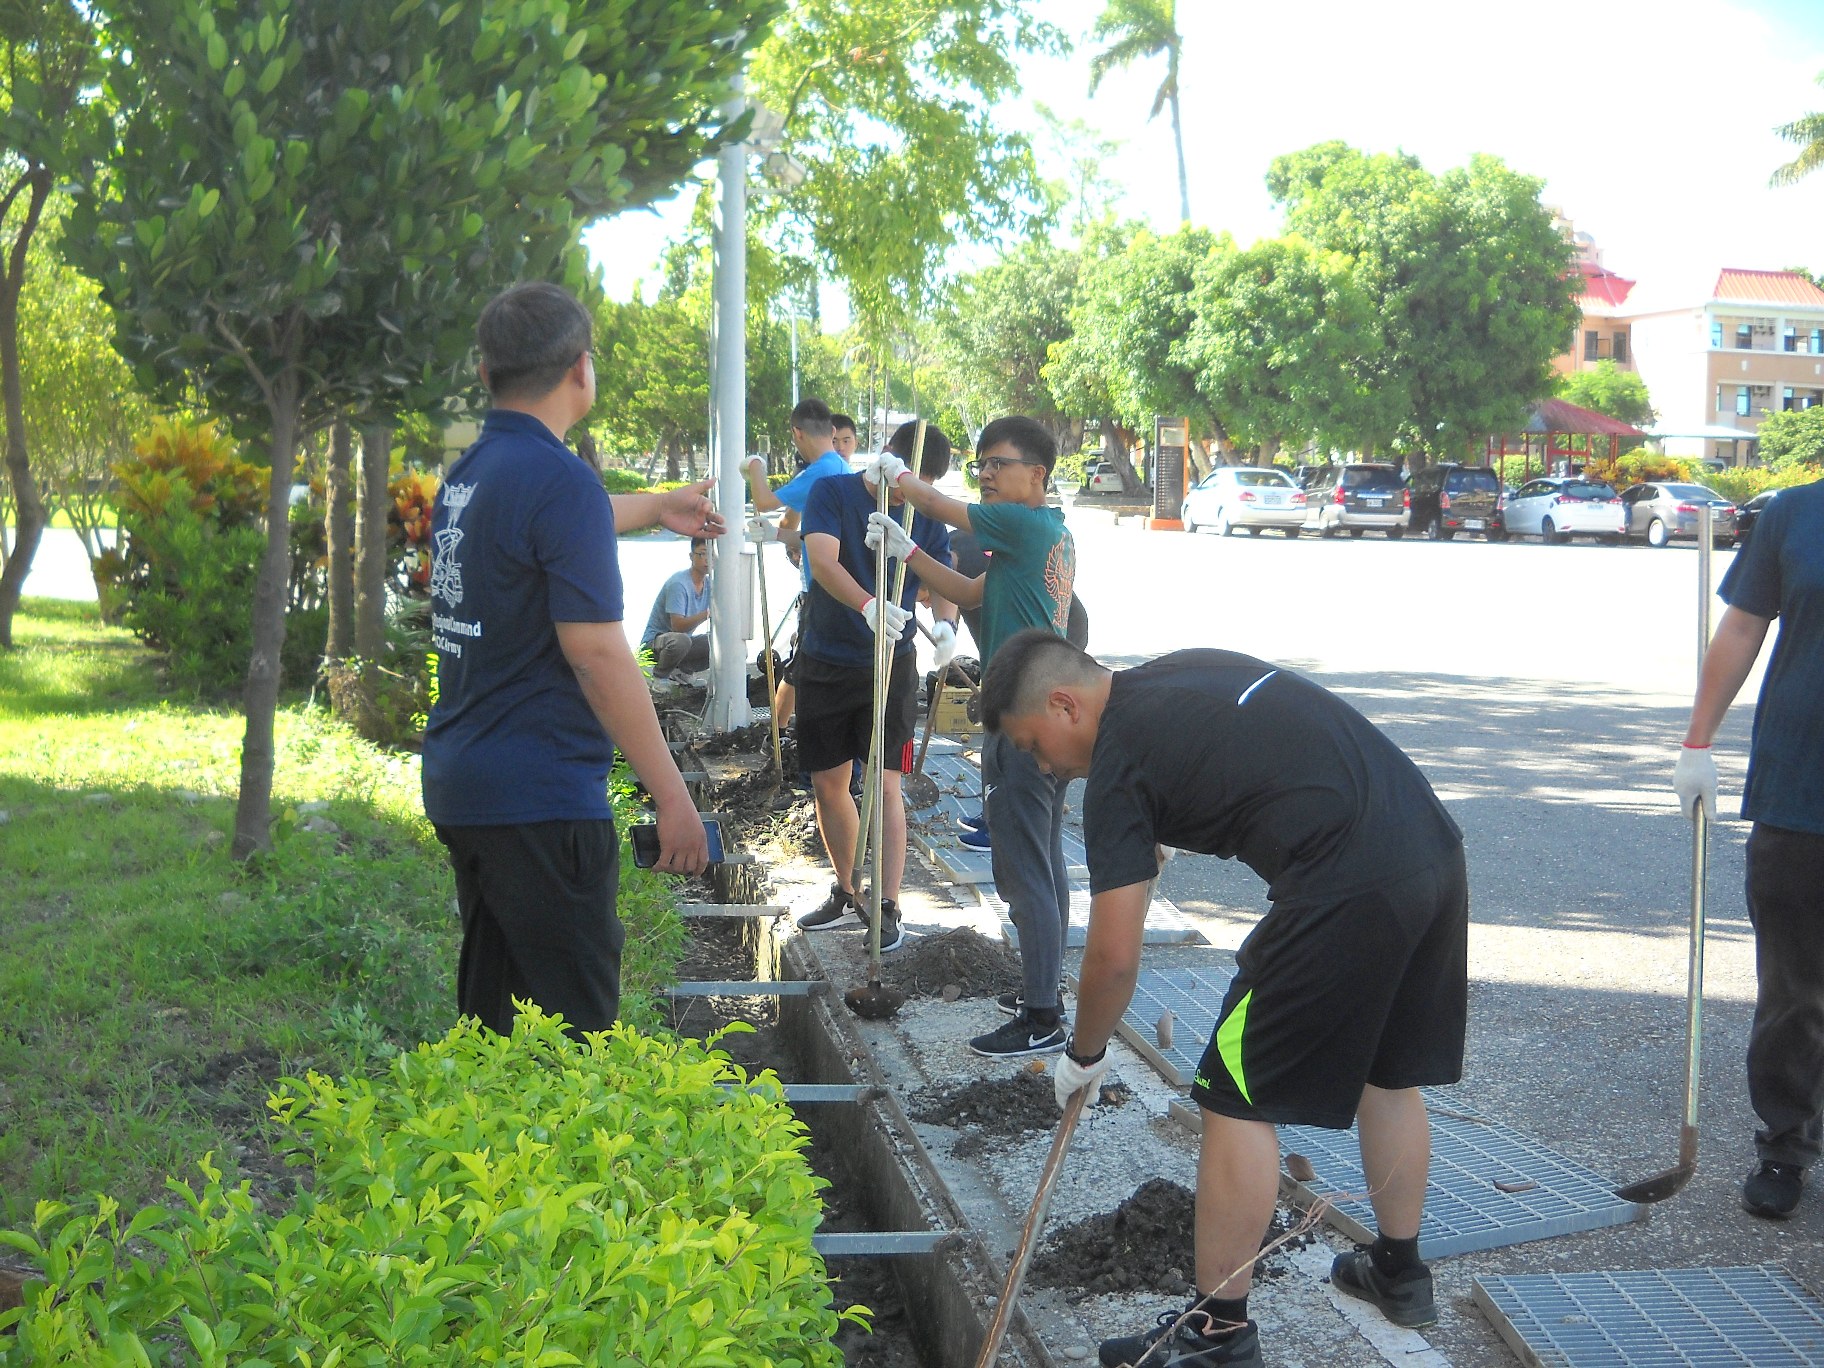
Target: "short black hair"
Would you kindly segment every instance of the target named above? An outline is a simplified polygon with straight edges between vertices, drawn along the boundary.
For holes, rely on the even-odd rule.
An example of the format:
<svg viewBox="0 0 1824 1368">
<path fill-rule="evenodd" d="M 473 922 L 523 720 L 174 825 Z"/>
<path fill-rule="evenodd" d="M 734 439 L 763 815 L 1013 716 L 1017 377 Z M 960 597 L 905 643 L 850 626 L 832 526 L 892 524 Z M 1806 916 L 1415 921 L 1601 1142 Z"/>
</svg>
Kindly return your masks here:
<svg viewBox="0 0 1824 1368">
<path fill-rule="evenodd" d="M 790 426 L 805 432 L 807 436 L 829 438 L 832 430 L 832 414 L 827 404 L 816 398 L 805 398 L 793 408 L 790 415 Z"/>
<path fill-rule="evenodd" d="M 1019 415 L 1010 415 L 993 420 L 983 428 L 975 447 L 979 455 L 1003 443 L 1011 444 L 1027 462 L 1042 465 L 1048 474 L 1054 469 L 1057 453 L 1056 439 L 1045 426 L 1033 418 Z"/>
<path fill-rule="evenodd" d="M 1060 682 L 1083 683 L 1107 671 L 1095 658 L 1047 628 L 1026 628 L 1005 641 L 994 655 L 981 684 L 981 716 L 984 729 L 999 732 L 1007 716 L 1025 716 L 1038 711 L 1049 688 Z"/>
<path fill-rule="evenodd" d="M 577 360 L 591 349 L 591 318 L 584 306 L 568 291 L 547 281 L 512 285 L 489 301 L 478 320 L 476 338 L 489 392 L 495 400 L 539 399 L 553 391 Z"/>
<path fill-rule="evenodd" d="M 935 424 L 927 423 L 923 450 L 920 456 L 918 474 L 919 478 L 929 483 L 942 478 L 950 468 L 953 450 L 949 439 Z M 885 450 L 907 461 L 911 460 L 917 447 L 917 419 L 900 424 L 888 441 Z"/>
<path fill-rule="evenodd" d="M 841 430 L 845 429 L 851 432 L 856 432 L 856 423 L 852 417 L 843 413 L 831 413 L 831 421 L 832 430 Z"/>
<path fill-rule="evenodd" d="M 694 536 L 690 538 L 690 545 L 692 553 L 699 547 L 703 547 L 707 548 L 709 544 L 709 538 L 705 536 Z"/>
</svg>

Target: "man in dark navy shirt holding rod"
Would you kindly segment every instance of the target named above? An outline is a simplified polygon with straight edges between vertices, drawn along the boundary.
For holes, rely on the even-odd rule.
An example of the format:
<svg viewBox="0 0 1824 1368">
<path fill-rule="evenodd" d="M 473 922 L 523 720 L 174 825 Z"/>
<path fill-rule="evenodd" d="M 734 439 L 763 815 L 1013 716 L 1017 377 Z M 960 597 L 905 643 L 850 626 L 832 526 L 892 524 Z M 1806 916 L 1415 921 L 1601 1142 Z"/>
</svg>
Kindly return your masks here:
<svg viewBox="0 0 1824 1368">
<path fill-rule="evenodd" d="M 667 493 L 608 496 L 596 473 L 563 444 L 564 434 L 592 408 L 596 391 L 589 315 L 571 295 L 553 284 L 512 286 L 485 306 L 477 328 L 482 378 L 493 400 L 479 439 L 447 472 L 433 510 L 432 622 L 439 686 L 423 745 L 424 808 L 451 857 L 463 930 L 457 1007 L 499 1034 L 510 1032 L 516 996 L 562 1016 L 574 1032 L 607 1029 L 618 1015 L 623 930 L 615 912 L 619 849 L 605 789 L 617 744 L 656 803 L 662 870 L 696 874 L 707 864 L 707 834 L 668 749 L 625 630 L 615 533 L 659 523 L 690 537 L 719 535 L 723 524 L 707 499 L 708 481 Z"/>
<path fill-rule="evenodd" d="M 1344 701 L 1299 676 L 1237 653 L 1189 649 L 1115 674 L 1050 631 L 1022 631 L 995 654 L 983 687 L 983 722 L 1060 779 L 1086 777 L 1084 824 L 1092 902 L 1075 1028 L 1055 1076 L 1060 1105 L 1084 1085 L 1099 1091 L 1108 1041 L 1135 989 L 1150 887 L 1164 846 L 1239 859 L 1268 881 L 1271 908 L 1245 941 L 1192 1090 L 1204 1118 L 1195 1213 L 1197 1299 L 1151 1333 L 1104 1342 L 1102 1364 L 1181 1368 L 1260 1363 L 1258 1333 L 1246 1307 L 1253 1263 L 1274 1211 L 1279 1163 L 1276 1123 L 1345 1128 L 1359 1116 L 1362 1161 L 1380 1233 L 1371 1250 L 1337 1257 L 1331 1281 L 1408 1328 L 1436 1320 L 1431 1278 L 1417 1251 L 1429 1159 L 1429 1126 L 1419 1086 L 1455 1083 L 1461 1074 L 1466 1017 L 1467 893 L 1461 835 L 1412 761 Z"/>
</svg>

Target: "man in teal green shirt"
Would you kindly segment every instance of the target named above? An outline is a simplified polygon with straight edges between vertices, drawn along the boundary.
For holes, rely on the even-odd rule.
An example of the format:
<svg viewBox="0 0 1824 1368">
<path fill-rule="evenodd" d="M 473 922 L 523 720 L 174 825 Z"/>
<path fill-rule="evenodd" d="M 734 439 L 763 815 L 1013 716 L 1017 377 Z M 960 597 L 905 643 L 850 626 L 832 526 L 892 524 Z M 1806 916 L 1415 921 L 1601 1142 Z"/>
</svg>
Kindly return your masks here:
<svg viewBox="0 0 1824 1368">
<path fill-rule="evenodd" d="M 1024 628 L 1042 627 L 1065 636 L 1076 566 L 1074 541 L 1060 511 L 1046 504 L 1049 481 L 1056 454 L 1056 441 L 1043 425 L 1028 417 L 1010 416 L 994 420 L 981 431 L 971 472 L 980 483 L 981 503 L 958 501 L 911 474 L 899 458 L 884 454 L 874 462 L 869 477 L 892 484 L 916 511 L 973 534 L 990 559 L 985 573 L 970 579 L 920 553 L 895 521 L 872 517 L 869 544 L 886 538 L 891 556 L 903 558 L 933 592 L 966 608 L 981 607 L 983 666 L 989 665 L 1001 645 Z M 1065 782 L 1054 779 L 997 733 L 984 739 L 982 770 L 994 883 L 1019 934 L 1023 989 L 1010 1005 L 1014 1020 L 969 1042 L 976 1054 L 1008 1058 L 1059 1052 L 1066 1042 L 1058 993 L 1069 917 L 1069 881 L 1061 843 Z"/>
</svg>

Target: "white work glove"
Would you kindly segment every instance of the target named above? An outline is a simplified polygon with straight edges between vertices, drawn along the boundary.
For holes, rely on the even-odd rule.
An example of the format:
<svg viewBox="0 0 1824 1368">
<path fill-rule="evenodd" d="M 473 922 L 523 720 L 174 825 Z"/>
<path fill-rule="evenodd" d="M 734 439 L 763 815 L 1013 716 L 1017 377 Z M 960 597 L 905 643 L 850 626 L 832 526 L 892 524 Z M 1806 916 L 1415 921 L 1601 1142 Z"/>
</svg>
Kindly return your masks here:
<svg viewBox="0 0 1824 1368">
<path fill-rule="evenodd" d="M 764 479 L 767 472 L 767 458 L 763 455 L 756 454 L 745 457 L 742 463 L 743 467 L 752 470 Z"/>
<path fill-rule="evenodd" d="M 909 469 L 902 459 L 890 453 L 883 452 L 868 463 L 863 472 L 869 482 L 877 486 L 884 484 L 890 489 L 896 486 L 901 477 L 909 473 Z"/>
<path fill-rule="evenodd" d="M 779 531 L 775 523 L 761 517 L 754 517 L 749 519 L 746 525 L 746 536 L 749 541 L 760 544 L 779 540 Z"/>
<path fill-rule="evenodd" d="M 1707 819 L 1714 820 L 1716 815 L 1718 779 L 1715 762 L 1710 747 L 1682 746 L 1675 768 L 1672 786 L 1679 799 L 1681 808 L 1688 819 L 1695 818 L 1695 804 L 1702 801 Z"/>
<path fill-rule="evenodd" d="M 1059 1056 L 1054 1075 L 1054 1092 L 1059 1109 L 1064 1109 L 1073 1095 L 1086 1086 L 1091 1089 L 1084 1105 L 1091 1108 L 1099 1102 L 1101 1082 L 1109 1067 L 1110 1059 L 1106 1045 L 1100 1056 L 1092 1062 L 1082 1064 L 1072 1057 L 1068 1050 Z"/>
<path fill-rule="evenodd" d="M 870 514 L 864 540 L 869 550 L 876 551 L 884 538 L 889 557 L 903 561 L 908 560 L 917 548 L 909 533 L 893 516 L 876 511 Z"/>
<path fill-rule="evenodd" d="M 896 641 L 901 637 L 912 616 L 910 611 L 896 604 L 883 600 L 876 596 L 867 600 L 862 607 L 861 613 L 871 630 L 878 636 L 884 631 L 890 638 Z"/>
<path fill-rule="evenodd" d="M 934 653 L 934 670 L 941 674 L 957 654 L 958 642 L 956 627 L 950 622 L 939 620 L 934 625 L 931 631 L 931 641 Z"/>
</svg>

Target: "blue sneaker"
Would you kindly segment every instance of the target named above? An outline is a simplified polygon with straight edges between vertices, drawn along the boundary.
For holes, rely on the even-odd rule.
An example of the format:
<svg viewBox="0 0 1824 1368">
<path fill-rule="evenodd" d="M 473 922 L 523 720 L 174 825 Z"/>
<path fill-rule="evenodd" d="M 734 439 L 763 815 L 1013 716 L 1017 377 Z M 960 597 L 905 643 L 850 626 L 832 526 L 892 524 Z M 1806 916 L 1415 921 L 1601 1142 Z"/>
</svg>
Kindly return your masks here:
<svg viewBox="0 0 1824 1368">
<path fill-rule="evenodd" d="M 988 827 L 985 812 L 978 812 L 976 814 L 963 816 L 958 819 L 958 825 L 966 829 L 981 831 L 986 831 Z"/>
<path fill-rule="evenodd" d="M 981 850 L 987 850 L 991 848 L 991 841 L 989 832 L 984 828 L 966 830 L 960 837 L 961 844 L 968 847 Z"/>
</svg>

